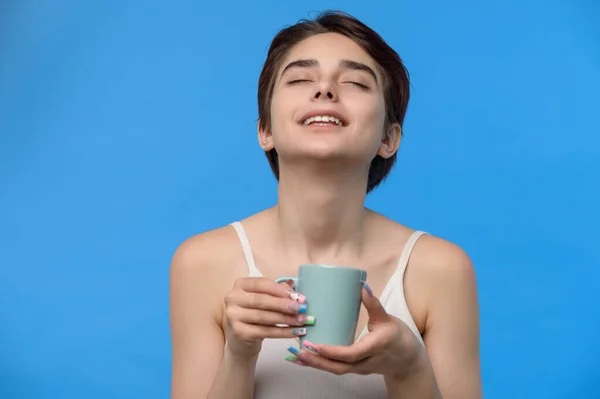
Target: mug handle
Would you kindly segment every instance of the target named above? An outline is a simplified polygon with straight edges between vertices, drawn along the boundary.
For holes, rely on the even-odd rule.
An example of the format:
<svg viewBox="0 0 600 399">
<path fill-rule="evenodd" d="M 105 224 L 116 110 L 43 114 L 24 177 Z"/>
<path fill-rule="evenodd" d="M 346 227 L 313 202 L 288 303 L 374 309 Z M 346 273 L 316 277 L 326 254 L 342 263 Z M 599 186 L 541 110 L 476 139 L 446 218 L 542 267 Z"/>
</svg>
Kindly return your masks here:
<svg viewBox="0 0 600 399">
<path fill-rule="evenodd" d="M 287 282 L 288 280 L 292 280 L 294 283 L 294 289 L 297 285 L 297 277 L 293 277 L 283 276 L 285 277 L 280 277 L 275 279 L 275 282 L 278 283 Z"/>
</svg>

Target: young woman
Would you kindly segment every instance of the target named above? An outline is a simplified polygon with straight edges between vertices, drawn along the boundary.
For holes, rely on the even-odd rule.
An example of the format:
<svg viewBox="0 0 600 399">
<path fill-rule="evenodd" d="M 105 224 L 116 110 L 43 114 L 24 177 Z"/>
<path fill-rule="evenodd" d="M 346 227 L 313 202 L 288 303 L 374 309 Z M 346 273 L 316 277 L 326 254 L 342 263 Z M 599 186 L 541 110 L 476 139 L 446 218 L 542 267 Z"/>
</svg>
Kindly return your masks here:
<svg viewBox="0 0 600 399">
<path fill-rule="evenodd" d="M 372 30 L 346 13 L 327 12 L 282 30 L 273 40 L 259 82 L 259 116 L 258 139 L 279 182 L 277 204 L 248 218 L 186 240 L 174 254 L 171 272 L 171 319 L 173 354 L 172 399 L 394 398 L 423 398 L 472 399 L 481 397 L 477 292 L 474 269 L 467 255 L 454 244 L 397 223 L 365 207 L 365 196 L 386 177 L 396 158 L 409 96 L 409 78 L 399 56 Z M 313 349 L 297 352 L 297 339 L 311 319 L 302 313 L 291 285 L 274 283 L 276 276 L 294 275 L 302 262 L 343 265 L 365 269 L 368 273 L 355 344 L 345 347 L 329 347 L 315 342 Z"/>
</svg>

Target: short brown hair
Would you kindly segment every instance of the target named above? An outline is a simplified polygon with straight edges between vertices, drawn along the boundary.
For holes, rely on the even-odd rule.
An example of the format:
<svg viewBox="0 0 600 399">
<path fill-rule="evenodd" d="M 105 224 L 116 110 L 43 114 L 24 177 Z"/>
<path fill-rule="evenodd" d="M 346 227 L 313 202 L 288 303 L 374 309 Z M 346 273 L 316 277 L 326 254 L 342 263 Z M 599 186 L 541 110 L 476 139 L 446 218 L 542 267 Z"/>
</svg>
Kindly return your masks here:
<svg viewBox="0 0 600 399">
<path fill-rule="evenodd" d="M 302 19 L 297 23 L 279 31 L 272 41 L 259 79 L 258 90 L 258 106 L 260 129 L 269 129 L 271 122 L 270 109 L 277 73 L 287 53 L 297 44 L 307 38 L 324 33 L 336 33 L 341 34 L 353 40 L 375 60 L 384 78 L 384 96 L 386 107 L 386 128 L 395 122 L 402 127 L 409 100 L 410 90 L 409 74 L 398 54 L 376 32 L 354 17 L 346 13 L 338 11 L 326 11 L 319 14 L 313 19 Z M 367 188 L 367 194 L 380 184 L 390 172 L 396 160 L 396 154 L 386 160 L 378 155 L 372 161 L 369 172 Z M 265 152 L 275 177 L 279 180 L 279 164 L 276 149 Z"/>
</svg>

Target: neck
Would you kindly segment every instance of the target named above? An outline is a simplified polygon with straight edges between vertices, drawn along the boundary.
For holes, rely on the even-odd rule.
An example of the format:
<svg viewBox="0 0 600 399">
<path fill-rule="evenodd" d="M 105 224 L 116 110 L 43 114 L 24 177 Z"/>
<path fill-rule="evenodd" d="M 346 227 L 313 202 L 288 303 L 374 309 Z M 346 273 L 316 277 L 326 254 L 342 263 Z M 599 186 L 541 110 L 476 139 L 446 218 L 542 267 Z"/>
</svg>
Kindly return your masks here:
<svg viewBox="0 0 600 399">
<path fill-rule="evenodd" d="M 311 170 L 296 168 L 290 169 L 280 163 L 280 180 L 278 190 L 278 203 L 275 208 L 279 235 L 283 243 L 283 247 L 293 256 L 300 256 L 308 262 L 318 263 L 318 259 L 328 259 L 339 256 L 342 252 L 356 254 L 361 251 L 364 238 L 364 225 L 367 211 L 364 206 L 368 170 L 358 173 L 347 168 L 339 168 L 332 170 L 325 168 L 315 168 Z"/>
</svg>

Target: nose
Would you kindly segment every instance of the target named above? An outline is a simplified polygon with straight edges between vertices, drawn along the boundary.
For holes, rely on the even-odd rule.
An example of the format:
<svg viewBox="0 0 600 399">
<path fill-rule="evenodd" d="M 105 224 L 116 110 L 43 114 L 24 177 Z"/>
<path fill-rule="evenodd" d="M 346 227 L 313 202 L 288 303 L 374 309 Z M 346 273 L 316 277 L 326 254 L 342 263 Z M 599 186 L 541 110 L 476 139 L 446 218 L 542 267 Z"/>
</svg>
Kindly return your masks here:
<svg viewBox="0 0 600 399">
<path fill-rule="evenodd" d="M 338 100 L 336 91 L 334 89 L 331 85 L 327 83 L 323 83 L 317 87 L 312 97 L 312 101 L 327 100 L 335 102 Z"/>
</svg>

